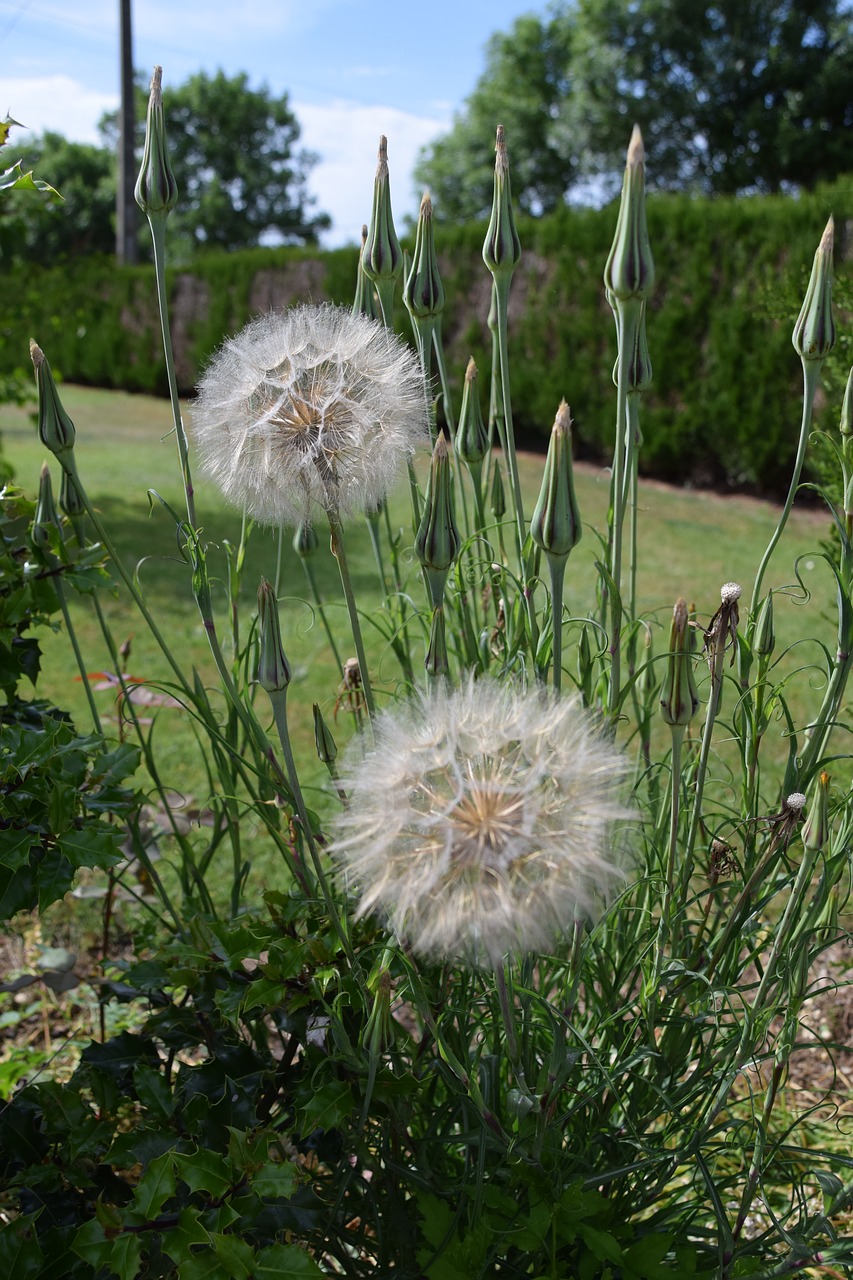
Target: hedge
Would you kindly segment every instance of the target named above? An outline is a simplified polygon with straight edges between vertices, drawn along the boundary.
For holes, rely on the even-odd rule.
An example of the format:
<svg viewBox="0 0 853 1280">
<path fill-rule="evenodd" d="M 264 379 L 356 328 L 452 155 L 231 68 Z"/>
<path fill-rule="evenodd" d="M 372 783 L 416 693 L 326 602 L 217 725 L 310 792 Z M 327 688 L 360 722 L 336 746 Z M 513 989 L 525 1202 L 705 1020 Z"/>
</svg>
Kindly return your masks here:
<svg viewBox="0 0 853 1280">
<path fill-rule="evenodd" d="M 682 195 L 652 195 L 648 201 L 648 221 L 658 280 L 649 308 L 648 335 L 654 370 L 653 388 L 644 399 L 642 467 L 646 474 L 681 483 L 745 486 L 767 493 L 780 493 L 788 480 L 799 424 L 799 364 L 790 346 L 790 330 L 826 218 L 834 208 L 837 226 L 836 275 L 842 297 L 849 297 L 850 224 L 843 217 L 853 206 L 853 176 L 808 196 L 700 199 Z M 599 210 L 565 208 L 549 218 L 519 223 L 524 255 L 513 282 L 510 309 L 514 410 L 520 443 L 534 445 L 545 437 L 562 396 L 571 404 L 580 453 L 605 460 L 612 442 L 614 401 L 610 380 L 616 335 L 600 281 L 615 222 L 615 205 Z M 166 393 L 152 267 L 121 268 L 102 258 L 73 261 L 56 267 L 23 266 L 6 272 L 6 289 L 0 301 L 0 375 L 23 365 L 30 335 L 38 340 L 58 372 L 69 381 L 160 394 Z M 168 275 L 178 380 L 188 392 L 215 346 L 257 312 L 301 300 L 351 302 L 357 252 L 259 249 L 204 255 Z M 490 337 L 486 322 L 491 281 L 480 259 L 483 227 L 438 228 L 439 260 L 448 300 L 443 326 L 449 366 L 458 386 L 470 353 L 485 374 L 490 366 Z M 822 420 L 828 426 L 838 414 L 834 394 Z M 408 323 L 400 307 L 401 332 Z"/>
</svg>

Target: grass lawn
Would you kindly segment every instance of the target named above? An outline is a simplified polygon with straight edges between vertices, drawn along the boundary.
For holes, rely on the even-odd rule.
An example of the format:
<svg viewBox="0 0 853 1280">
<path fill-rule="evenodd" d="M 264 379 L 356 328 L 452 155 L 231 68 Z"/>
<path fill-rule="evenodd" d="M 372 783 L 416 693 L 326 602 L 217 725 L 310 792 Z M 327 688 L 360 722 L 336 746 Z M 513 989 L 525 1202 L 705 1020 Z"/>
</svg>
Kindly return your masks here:
<svg viewBox="0 0 853 1280">
<path fill-rule="evenodd" d="M 196 666 L 208 685 L 216 685 L 212 661 L 190 589 L 188 570 L 177 556 L 174 523 L 160 503 L 149 504 L 147 490 L 155 490 L 180 512 L 183 501 L 168 404 L 145 397 L 66 385 L 62 399 L 76 424 L 79 472 L 128 565 L 136 565 L 144 594 L 183 666 Z M 679 490 L 648 481 L 640 488 L 638 594 L 640 610 L 656 630 L 655 652 L 665 651 L 673 602 L 680 594 L 696 604 L 699 622 L 706 622 L 719 603 L 719 585 L 730 580 L 742 582 L 747 602 L 756 567 L 777 520 L 777 507 L 748 498 Z M 776 600 L 777 653 L 796 645 L 785 661 L 787 671 L 803 668 L 792 684 L 791 701 L 798 723 L 805 723 L 819 704 L 822 678 L 807 666 L 821 659 L 817 641 L 834 648 L 834 586 L 818 547 L 830 528 L 826 515 L 814 508 L 795 509 L 764 584 L 780 590 Z M 318 701 L 331 724 L 340 681 L 320 625 L 304 600 L 307 583 L 286 535 L 281 595 L 283 640 L 295 674 L 289 697 L 296 758 L 309 787 L 321 785 L 324 775 L 314 753 L 311 702 Z M 566 606 L 573 616 L 584 616 L 593 605 L 598 541 L 591 530 L 605 527 L 609 476 L 601 469 L 579 465 L 576 476 L 578 501 L 587 530 L 571 558 L 566 581 Z M 162 773 L 171 786 L 203 803 L 204 778 L 191 729 L 180 709 L 158 710 L 155 735 Z M 211 547 L 210 563 L 217 582 L 220 632 L 228 638 L 223 543 L 240 541 L 240 517 L 227 509 L 212 486 L 197 476 L 197 514 Z M 72 654 L 62 634 L 45 634 L 41 693 L 72 712 L 80 729 L 88 726 L 89 716 Z M 166 683 L 168 666 L 121 592 L 106 607 L 118 643 L 133 637 L 129 674 Z M 0 431 L 19 484 L 33 493 L 44 453 L 29 415 L 7 406 L 0 411 Z M 367 615 L 381 604 L 366 528 L 355 524 L 348 537 L 357 598 Z M 336 567 L 323 536 L 316 571 L 343 657 L 353 653 Z M 276 539 L 270 531 L 255 530 L 250 541 L 244 578 L 247 620 L 259 576 L 275 577 Z M 74 601 L 73 615 L 89 670 L 98 671 L 111 665 L 87 600 Z M 393 690 L 397 666 L 374 631 L 371 658 L 379 692 Z M 543 459 L 532 455 L 521 457 L 521 477 L 529 515 L 539 486 Z M 409 527 L 408 496 L 403 490 L 391 505 L 393 524 Z M 410 593 L 426 616 L 426 597 L 410 552 Z M 806 605 L 796 583 L 795 562 L 812 596 Z M 567 627 L 565 663 L 573 671 L 572 636 Z M 271 873 L 260 848 L 255 862 L 264 879 Z M 342 741 L 349 733 L 343 715 L 335 730 Z M 112 694 L 96 694 L 108 716 Z M 781 759 L 785 752 L 780 727 L 775 751 Z M 50 460 L 57 490 L 59 468 Z M 315 791 L 310 802 L 323 803 Z"/>
</svg>

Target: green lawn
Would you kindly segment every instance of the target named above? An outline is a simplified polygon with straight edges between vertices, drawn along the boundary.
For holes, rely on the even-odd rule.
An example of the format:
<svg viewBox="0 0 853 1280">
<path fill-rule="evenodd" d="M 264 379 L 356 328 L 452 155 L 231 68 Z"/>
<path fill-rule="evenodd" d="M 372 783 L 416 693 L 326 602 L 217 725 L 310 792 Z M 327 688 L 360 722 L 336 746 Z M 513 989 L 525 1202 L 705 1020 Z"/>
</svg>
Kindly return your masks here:
<svg viewBox="0 0 853 1280">
<path fill-rule="evenodd" d="M 76 424 L 78 469 L 128 564 L 137 565 L 144 594 L 184 666 L 195 665 L 209 685 L 215 685 L 214 671 L 184 566 L 177 555 L 173 520 L 158 502 L 149 509 L 148 488 L 181 510 L 182 496 L 168 404 L 144 397 L 69 386 L 62 388 L 64 402 Z M 656 652 L 664 651 L 672 605 L 679 594 L 696 603 L 699 620 L 706 622 L 719 603 L 719 586 L 727 580 L 741 581 L 748 600 L 755 569 L 777 519 L 775 506 L 750 499 L 671 489 L 655 483 L 643 483 L 640 494 L 639 533 L 641 556 L 638 590 L 640 610 L 657 627 Z M 834 646 L 834 591 L 829 572 L 819 556 L 819 541 L 828 535 L 828 518 L 815 509 L 795 509 L 764 584 L 779 589 L 796 582 L 793 565 L 800 557 L 800 572 L 813 596 L 804 608 L 800 590 L 777 595 L 777 652 L 798 642 L 787 661 L 790 669 L 819 659 L 817 639 Z M 305 578 L 287 534 L 281 594 L 284 643 L 295 672 L 289 698 L 299 768 L 314 786 L 323 780 L 313 749 L 311 703 L 318 700 L 331 723 L 339 682 L 320 627 L 304 602 Z M 579 466 L 576 475 L 579 506 L 587 529 L 568 566 L 565 603 L 574 616 L 585 615 L 594 599 L 594 560 L 601 550 L 591 529 L 604 527 L 609 479 L 602 469 Z M 174 788 L 205 799 L 195 740 L 181 710 L 159 710 L 156 733 L 162 773 Z M 45 635 L 41 693 L 71 710 L 81 728 L 90 721 L 71 652 L 62 635 Z M 8 406 L 0 411 L 0 431 L 19 484 L 34 492 L 44 454 L 30 417 Z M 117 641 L 133 637 L 129 674 L 156 681 L 167 679 L 167 664 L 121 594 L 107 608 Z M 223 540 L 239 541 L 240 520 L 201 477 L 197 477 L 197 514 L 210 543 L 213 574 L 224 573 Z M 355 524 L 348 539 L 357 596 L 366 612 L 379 607 L 376 573 L 366 530 Z M 353 652 L 334 562 L 322 537 L 316 568 L 344 657 Z M 245 573 L 246 619 L 260 575 L 275 576 L 276 538 L 267 530 L 253 532 Z M 74 603 L 73 614 L 90 671 L 110 666 L 87 600 Z M 795 712 L 803 723 L 819 703 L 818 677 L 804 670 L 791 694 Z M 391 689 L 397 669 L 375 635 L 371 658 L 381 696 L 384 679 Z M 525 455 L 520 462 L 528 513 L 538 488 L 543 459 Z M 408 496 L 403 490 L 391 506 L 394 524 L 408 525 Z M 220 633 L 229 635 L 224 586 L 217 583 Z M 414 600 L 425 609 L 424 589 L 411 563 L 409 587 Z M 104 691 L 96 695 L 108 715 L 112 694 Z M 572 670 L 571 635 L 567 629 L 566 669 Z M 336 729 L 342 741 L 349 731 L 342 716 Z"/>
</svg>

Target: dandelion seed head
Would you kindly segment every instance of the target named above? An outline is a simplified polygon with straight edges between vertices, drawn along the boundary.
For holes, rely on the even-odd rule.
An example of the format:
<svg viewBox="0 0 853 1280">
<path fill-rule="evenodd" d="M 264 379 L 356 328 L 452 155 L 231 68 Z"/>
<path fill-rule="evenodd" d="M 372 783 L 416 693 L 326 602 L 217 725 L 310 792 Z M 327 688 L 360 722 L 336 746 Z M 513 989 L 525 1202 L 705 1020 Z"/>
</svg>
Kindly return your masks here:
<svg viewBox="0 0 853 1280">
<path fill-rule="evenodd" d="M 319 509 L 344 515 L 380 504 L 417 448 L 428 440 L 428 411 L 421 370 L 415 354 L 381 324 L 343 308 L 325 305 L 297 307 L 260 316 L 222 346 L 201 379 L 193 412 L 193 433 L 205 472 L 217 482 L 227 499 L 261 522 L 276 525 L 309 522 Z"/>
<path fill-rule="evenodd" d="M 720 589 L 721 600 L 724 605 L 729 605 L 735 603 L 740 597 L 742 593 L 742 589 L 741 585 L 735 582 L 726 582 Z"/>
<path fill-rule="evenodd" d="M 787 809 L 796 814 L 801 812 L 805 805 L 806 801 L 806 795 L 800 792 L 793 792 L 788 795 L 785 802 Z"/>
<path fill-rule="evenodd" d="M 626 765 L 610 741 L 598 734 L 577 700 L 521 691 L 484 679 L 468 682 L 456 691 L 437 690 L 409 705 L 382 713 L 375 723 L 375 749 L 364 758 L 350 757 L 343 782 L 350 804 L 337 820 L 333 849 L 342 879 L 359 895 L 358 915 L 376 913 L 421 956 L 495 964 L 507 953 L 545 952 L 574 922 L 593 913 L 620 874 L 613 822 L 629 815 L 620 800 Z"/>
</svg>

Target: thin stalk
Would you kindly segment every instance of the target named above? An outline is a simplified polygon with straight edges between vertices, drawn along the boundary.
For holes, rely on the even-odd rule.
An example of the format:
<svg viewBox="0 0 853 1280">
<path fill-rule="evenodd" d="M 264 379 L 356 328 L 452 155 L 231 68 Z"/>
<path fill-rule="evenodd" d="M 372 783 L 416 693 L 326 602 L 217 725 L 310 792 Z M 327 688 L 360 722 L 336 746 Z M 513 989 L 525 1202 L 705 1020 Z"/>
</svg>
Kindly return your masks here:
<svg viewBox="0 0 853 1280">
<path fill-rule="evenodd" d="M 366 705 L 370 720 L 376 716 L 376 709 L 363 641 L 359 618 L 344 543 L 343 530 L 339 517 L 332 509 L 328 513 L 331 533 L 331 547 L 337 561 L 351 626 Z"/>
<path fill-rule="evenodd" d="M 293 798 L 318 881 L 330 919 L 336 931 L 351 968 L 355 970 L 356 965 L 354 952 L 323 867 L 302 793 L 291 745 L 287 722 L 286 689 L 268 692 Z"/>
<path fill-rule="evenodd" d="M 341 675 L 343 676 L 343 664 L 324 608 L 311 561 L 308 557 L 302 556 L 302 560 L 304 572 L 314 599 L 316 607 L 327 636 L 328 642 Z"/>
<path fill-rule="evenodd" d="M 510 478 L 517 533 L 519 564 L 525 539 L 525 522 L 513 426 L 510 389 L 508 346 L 508 300 L 510 281 L 506 276 L 494 276 L 494 283 L 496 306 L 499 360 L 504 429 L 502 436 Z"/>
<path fill-rule="evenodd" d="M 750 625 L 754 625 L 764 575 L 774 550 L 780 539 L 788 520 L 799 484 L 806 451 L 811 423 L 815 393 L 819 378 L 821 361 L 814 360 L 802 361 L 804 381 L 801 427 L 798 447 L 788 494 L 776 527 L 759 566 L 754 584 L 750 608 Z"/>
<path fill-rule="evenodd" d="M 694 779 L 694 800 L 685 848 L 684 866 L 681 879 L 682 895 L 686 896 L 692 874 L 694 848 L 702 816 L 702 805 L 704 786 L 710 754 L 711 742 L 722 689 L 725 644 L 721 641 L 714 646 L 711 670 L 711 686 L 696 773 Z"/>
<path fill-rule="evenodd" d="M 283 560 L 284 527 L 280 526 L 277 535 L 276 562 L 274 581 L 274 588 L 277 599 L 281 591 L 280 590 Z"/>
<path fill-rule="evenodd" d="M 547 559 L 549 564 L 552 611 L 552 630 L 553 686 L 555 693 L 560 694 L 562 677 L 562 629 L 563 597 L 566 559 L 548 555 Z"/>
<path fill-rule="evenodd" d="M 189 462 L 187 441 L 182 422 L 173 357 L 165 282 L 165 231 L 167 214 L 149 214 L 149 219 L 152 235 L 157 293 L 165 361 L 173 419 L 186 504 L 188 521 L 192 529 L 196 530 L 196 516 L 194 502 L 194 492 Z"/>
<path fill-rule="evenodd" d="M 94 731 L 98 736 L 103 736 L 99 714 L 86 668 L 69 611 L 65 592 L 60 573 L 57 573 L 54 579 L 54 586 L 63 616 L 67 633 L 84 688 L 93 723 Z"/>
<path fill-rule="evenodd" d="M 670 826 L 661 923 L 658 944 L 658 965 L 662 959 L 663 948 L 671 936 L 672 930 L 672 914 L 675 885 L 675 873 L 677 853 L 681 794 L 681 767 L 683 742 L 686 725 L 671 726 L 672 747 L 671 752 L 671 779 Z"/>
<path fill-rule="evenodd" d="M 513 1018 L 513 1008 L 508 989 L 503 964 L 495 965 L 495 981 L 506 1038 L 507 1052 L 515 1080 L 521 1093 L 530 1100 L 534 1100 L 527 1083 L 523 1064 L 521 1058 Z"/>
<path fill-rule="evenodd" d="M 816 851 L 805 847 L 795 883 L 790 895 L 781 921 L 774 931 L 774 941 L 753 1004 L 753 1009 L 761 1011 L 780 956 L 786 949 L 792 929 L 802 905 L 803 896 L 807 892 L 816 860 Z"/>
<path fill-rule="evenodd" d="M 408 619 L 406 607 L 406 598 L 403 591 L 399 565 L 398 542 L 393 533 L 387 503 L 383 503 L 383 508 L 391 562 L 392 574 L 396 597 L 399 602 L 402 649 L 400 659 L 404 674 L 410 684 L 414 684 L 414 675 L 411 659 L 411 652 L 408 634 Z"/>
<path fill-rule="evenodd" d="M 628 489 L 628 464 L 634 453 L 628 430 L 628 401 L 629 363 L 635 344 L 636 330 L 641 313 L 642 304 L 634 299 L 627 301 L 616 300 L 616 312 L 618 343 L 617 372 L 617 412 L 612 481 L 612 533 L 610 570 L 613 586 L 610 604 L 610 644 L 611 666 L 608 701 L 608 710 L 611 717 L 615 717 L 618 711 L 621 688 L 621 642 L 622 608 L 621 589 L 624 516 Z"/>
</svg>

